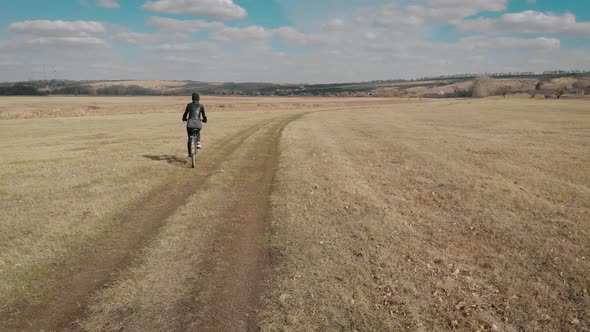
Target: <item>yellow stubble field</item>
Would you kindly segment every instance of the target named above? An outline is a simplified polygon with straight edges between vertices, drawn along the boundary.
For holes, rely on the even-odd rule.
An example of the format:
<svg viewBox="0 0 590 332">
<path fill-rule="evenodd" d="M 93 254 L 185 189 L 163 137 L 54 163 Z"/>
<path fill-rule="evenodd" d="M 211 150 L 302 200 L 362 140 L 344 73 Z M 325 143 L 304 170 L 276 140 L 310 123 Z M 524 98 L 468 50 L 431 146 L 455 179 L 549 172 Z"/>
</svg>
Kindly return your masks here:
<svg viewBox="0 0 590 332">
<path fill-rule="evenodd" d="M 185 133 L 180 117 L 187 101 L 173 97 L 71 97 L 25 98 L 0 98 L 0 313 L 5 329 L 39 328 L 86 330 L 212 330 L 234 326 L 270 330 L 408 330 L 582 331 L 588 328 L 590 300 L 590 109 L 588 100 L 531 100 L 518 98 L 473 100 L 425 100 L 346 98 L 271 98 L 203 97 L 210 120 L 203 133 L 204 148 L 199 159 L 202 169 L 189 169 L 185 154 Z M 248 291 L 230 271 L 255 272 L 238 268 L 242 261 L 261 269 L 261 285 Z M 97 282 L 79 277 L 75 291 L 67 292 L 62 287 L 71 276 L 100 275 Z M 142 229 L 140 212 L 169 210 Z M 64 310 L 46 309 L 61 295 Z M 247 235 L 259 240 L 242 243 L 239 238 Z M 112 259 L 99 256 L 102 249 L 112 254 Z M 259 221 L 260 228 L 240 228 Z M 183 187 L 182 200 L 172 198 Z M 136 243 L 124 246 L 126 235 Z"/>
</svg>

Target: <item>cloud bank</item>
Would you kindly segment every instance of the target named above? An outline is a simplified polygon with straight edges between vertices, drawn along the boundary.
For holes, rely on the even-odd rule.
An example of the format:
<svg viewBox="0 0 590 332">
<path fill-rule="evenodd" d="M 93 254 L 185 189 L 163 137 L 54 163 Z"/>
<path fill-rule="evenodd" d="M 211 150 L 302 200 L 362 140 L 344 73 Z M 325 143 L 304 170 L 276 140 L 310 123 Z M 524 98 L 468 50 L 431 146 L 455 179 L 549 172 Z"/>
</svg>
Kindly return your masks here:
<svg viewBox="0 0 590 332">
<path fill-rule="evenodd" d="M 327 11 L 313 20 L 304 16 L 285 25 L 265 26 L 250 21 L 247 10 L 230 0 L 160 0 L 145 2 L 133 10 L 140 13 L 153 12 L 145 20 L 143 29 L 126 27 L 125 22 L 116 23 L 81 20 L 28 20 L 8 23 L 6 29 L 10 36 L 0 41 L 0 75 L 12 80 L 22 79 L 25 73 L 38 66 L 49 65 L 60 67 L 63 78 L 78 79 L 187 79 L 209 81 L 336 82 L 399 78 L 411 78 L 444 74 L 517 71 L 540 71 L 554 69 L 590 69 L 590 51 L 583 41 L 590 35 L 590 22 L 579 21 L 574 13 L 559 14 L 529 10 L 518 12 L 506 12 L 508 0 L 431 0 L 393 1 L 380 5 L 361 5 L 341 13 Z M 581 41 L 578 47 L 571 47 L 571 38 Z M 114 8 L 114 1 L 101 1 L 97 4 L 109 4 Z M 300 0 L 302 5 L 314 4 L 311 0 Z M 443 28 L 450 36 L 440 35 Z"/>
</svg>

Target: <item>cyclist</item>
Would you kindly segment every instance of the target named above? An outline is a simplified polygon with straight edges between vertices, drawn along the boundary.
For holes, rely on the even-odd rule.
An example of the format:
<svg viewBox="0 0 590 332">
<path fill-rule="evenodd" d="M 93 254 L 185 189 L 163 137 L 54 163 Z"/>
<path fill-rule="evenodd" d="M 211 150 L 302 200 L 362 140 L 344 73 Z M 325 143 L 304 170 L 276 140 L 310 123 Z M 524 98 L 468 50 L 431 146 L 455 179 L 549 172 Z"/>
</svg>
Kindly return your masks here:
<svg viewBox="0 0 590 332">
<path fill-rule="evenodd" d="M 183 122 L 187 122 L 187 126 L 188 144 L 187 142 L 188 156 L 190 159 L 191 155 L 191 135 L 195 130 L 197 133 L 197 150 L 202 148 L 200 141 L 200 132 L 202 128 L 202 123 L 207 123 L 207 118 L 205 112 L 204 106 L 199 103 L 200 97 L 198 93 L 192 93 L 192 102 L 187 105 L 185 111 L 183 115 Z"/>
</svg>

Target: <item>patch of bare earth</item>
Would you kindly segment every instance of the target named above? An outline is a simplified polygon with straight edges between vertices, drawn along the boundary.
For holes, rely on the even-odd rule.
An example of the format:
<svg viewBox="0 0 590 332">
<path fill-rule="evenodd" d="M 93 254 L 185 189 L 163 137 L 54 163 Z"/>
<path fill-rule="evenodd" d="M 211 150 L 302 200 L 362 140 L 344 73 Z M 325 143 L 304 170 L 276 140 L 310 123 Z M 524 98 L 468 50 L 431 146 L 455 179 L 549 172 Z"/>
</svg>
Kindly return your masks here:
<svg viewBox="0 0 590 332">
<path fill-rule="evenodd" d="M 282 135 L 280 168 L 272 198 L 272 248 L 280 254 L 274 262 L 272 290 L 267 296 L 261 326 L 263 330 L 309 331 L 313 330 L 386 331 L 587 331 L 590 326 L 590 111 L 584 102 L 547 103 L 531 100 L 499 101 L 481 100 L 398 106 L 377 109 L 314 113 L 288 126 Z"/>
</svg>

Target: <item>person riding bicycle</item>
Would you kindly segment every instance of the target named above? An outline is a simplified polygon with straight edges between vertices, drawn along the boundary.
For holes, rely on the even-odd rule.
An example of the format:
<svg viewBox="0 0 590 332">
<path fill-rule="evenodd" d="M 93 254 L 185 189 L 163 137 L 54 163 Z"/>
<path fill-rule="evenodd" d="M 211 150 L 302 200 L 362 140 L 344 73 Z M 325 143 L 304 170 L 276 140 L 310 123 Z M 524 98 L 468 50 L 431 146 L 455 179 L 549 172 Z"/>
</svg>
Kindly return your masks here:
<svg viewBox="0 0 590 332">
<path fill-rule="evenodd" d="M 190 159 L 191 155 L 191 134 L 196 131 L 197 137 L 197 150 L 202 148 L 200 141 L 200 132 L 202 128 L 202 123 L 207 123 L 207 118 L 205 113 L 205 109 L 203 105 L 199 103 L 200 97 L 198 93 L 192 93 L 192 102 L 187 105 L 185 111 L 183 115 L 183 122 L 187 122 L 187 126 L 188 144 L 187 142 L 188 156 Z"/>
</svg>

